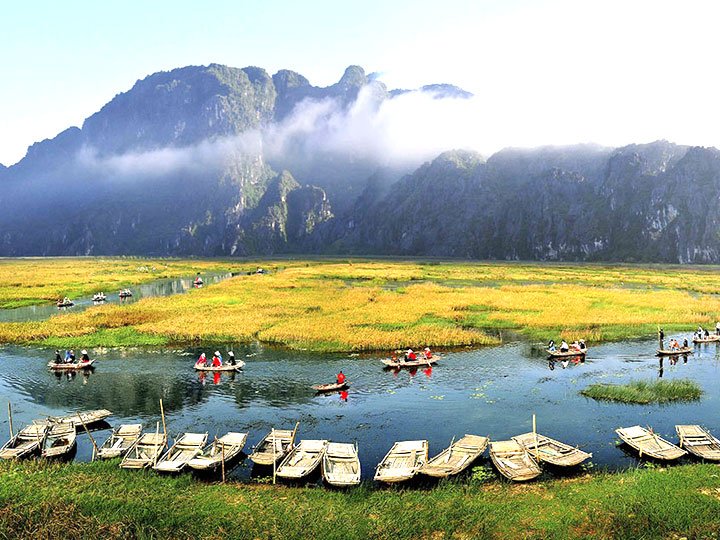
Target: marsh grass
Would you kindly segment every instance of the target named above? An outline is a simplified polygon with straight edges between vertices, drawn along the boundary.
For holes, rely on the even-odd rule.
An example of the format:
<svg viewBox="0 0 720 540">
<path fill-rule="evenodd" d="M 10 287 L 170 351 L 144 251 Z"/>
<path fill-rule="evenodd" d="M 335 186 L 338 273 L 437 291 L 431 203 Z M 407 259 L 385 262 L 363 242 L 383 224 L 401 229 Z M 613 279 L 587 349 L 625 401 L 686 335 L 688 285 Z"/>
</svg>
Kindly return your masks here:
<svg viewBox="0 0 720 540">
<path fill-rule="evenodd" d="M 152 473 L 120 470 L 116 461 L 60 465 L 35 461 L 16 463 L 0 462 L 0 538 L 273 538 L 284 539 L 307 538 L 339 539 L 494 538 L 560 539 L 575 538 L 714 538 L 720 531 L 720 476 L 715 465 L 699 464 L 649 470 L 637 469 L 618 474 L 604 473 L 518 485 L 485 478 L 479 483 L 460 481 L 442 482 L 432 489 L 375 489 L 367 484 L 350 491 L 251 484 L 198 482 L 189 475 L 169 477 Z"/>
<path fill-rule="evenodd" d="M 139 345 L 166 342 L 179 344 L 231 340 L 238 342 L 254 340 L 317 351 L 371 351 L 423 346 L 440 347 L 498 344 L 502 333 L 508 330 L 537 341 L 560 338 L 593 342 L 652 336 L 660 325 L 668 332 L 715 324 L 720 312 L 720 297 L 713 293 L 720 288 L 720 278 L 713 268 L 490 263 L 427 263 L 379 260 L 373 261 L 301 260 L 244 263 L 247 268 L 259 265 L 271 270 L 267 275 L 242 275 L 183 295 L 145 299 L 129 305 L 111 305 L 56 317 L 40 323 L 0 323 L 0 342 L 61 344 L 58 340 L 81 338 L 96 344 Z M 104 267 L 104 261 L 83 258 L 75 264 Z M 14 266 L 0 267 L 0 283 L 11 280 L 1 274 Z M 131 327 L 135 332 L 116 332 L 116 328 Z M 175 263 L 191 266 L 195 261 Z"/>
<path fill-rule="evenodd" d="M 579 394 L 598 400 L 613 401 L 625 403 L 645 404 L 652 403 L 666 403 L 676 401 L 688 401 L 699 400 L 703 392 L 699 385 L 694 381 L 686 379 L 678 379 L 676 380 L 636 381 L 626 384 L 617 384 L 599 383 L 593 384 L 582 390 Z"/>
</svg>

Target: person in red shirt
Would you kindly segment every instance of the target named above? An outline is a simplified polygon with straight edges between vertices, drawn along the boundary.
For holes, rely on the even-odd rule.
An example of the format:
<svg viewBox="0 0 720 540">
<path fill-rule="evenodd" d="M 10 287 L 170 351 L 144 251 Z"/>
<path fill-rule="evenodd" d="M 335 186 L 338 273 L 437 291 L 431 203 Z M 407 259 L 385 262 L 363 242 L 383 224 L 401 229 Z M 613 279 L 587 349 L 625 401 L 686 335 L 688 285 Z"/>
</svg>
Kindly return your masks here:
<svg viewBox="0 0 720 540">
<path fill-rule="evenodd" d="M 337 384 L 344 384 L 346 380 L 346 378 L 345 374 L 341 371 L 340 371 L 336 379 Z"/>
<path fill-rule="evenodd" d="M 221 367 L 222 365 L 222 360 L 219 352 L 217 350 L 214 354 L 212 361 L 212 366 L 215 367 Z"/>
<path fill-rule="evenodd" d="M 411 349 L 408 349 L 407 353 L 406 354 L 406 359 L 409 361 L 413 361 L 417 360 L 417 356 L 415 352 Z"/>
<path fill-rule="evenodd" d="M 424 352 L 424 358 L 427 359 L 431 359 L 432 357 L 432 353 L 429 347 L 425 347 Z"/>
</svg>

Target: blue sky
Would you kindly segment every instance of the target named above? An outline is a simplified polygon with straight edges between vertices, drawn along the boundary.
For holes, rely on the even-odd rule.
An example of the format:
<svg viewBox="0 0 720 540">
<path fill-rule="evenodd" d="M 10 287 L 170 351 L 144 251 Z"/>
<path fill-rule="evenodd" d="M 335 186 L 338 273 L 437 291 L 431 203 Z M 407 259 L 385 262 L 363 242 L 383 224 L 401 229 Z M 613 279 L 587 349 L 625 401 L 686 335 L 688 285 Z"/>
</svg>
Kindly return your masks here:
<svg viewBox="0 0 720 540">
<path fill-rule="evenodd" d="M 453 82 L 478 94 L 477 109 L 485 111 L 485 142 L 493 131 L 505 133 L 497 143 L 525 145 L 595 141 L 606 145 L 665 138 L 693 144 L 720 144 L 711 127 L 720 121 L 717 104 L 718 11 L 713 2 L 607 1 L 600 2 L 411 0 L 344 2 L 335 1 L 191 2 L 187 1 L 61 2 L 29 1 L 4 3 L 0 20 L 2 83 L 0 87 L 0 163 L 11 164 L 22 158 L 28 145 L 80 123 L 118 93 L 127 90 L 138 79 L 156 71 L 192 64 L 223 63 L 238 67 L 257 64 L 272 73 L 282 68 L 297 70 L 319 86 L 334 83 L 348 64 L 360 64 L 368 71 L 380 71 L 390 87 L 411 87 L 433 82 Z M 514 140 L 507 126 L 527 135 Z"/>
</svg>

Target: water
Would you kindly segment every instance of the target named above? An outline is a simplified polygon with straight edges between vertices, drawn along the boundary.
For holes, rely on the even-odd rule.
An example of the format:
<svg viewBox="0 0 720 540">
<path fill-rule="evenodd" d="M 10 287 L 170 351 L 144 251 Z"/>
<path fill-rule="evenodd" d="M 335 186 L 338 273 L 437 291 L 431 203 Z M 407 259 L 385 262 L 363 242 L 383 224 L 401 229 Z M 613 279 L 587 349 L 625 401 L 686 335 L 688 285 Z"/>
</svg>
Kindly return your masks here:
<svg viewBox="0 0 720 540">
<path fill-rule="evenodd" d="M 103 305 L 109 303 L 132 303 L 144 298 L 158 296 L 167 296 L 184 293 L 194 287 L 194 278 L 181 278 L 161 279 L 142 284 L 129 287 L 133 294 L 132 297 L 120 299 L 118 295 L 119 291 L 104 291 L 107 297 L 107 301 L 101 304 L 95 304 L 90 296 L 78 298 L 73 298 L 74 306 L 59 309 L 54 303 L 50 304 L 20 307 L 20 308 L 0 310 L 0 322 L 16 322 L 45 320 L 54 315 L 82 311 L 97 305 Z M 231 277 L 231 273 L 209 273 L 202 276 L 205 285 L 217 283 Z"/>
<path fill-rule="evenodd" d="M 291 429 L 299 421 L 298 438 L 318 438 L 358 443 L 364 478 L 371 478 L 375 467 L 395 440 L 429 439 L 431 456 L 444 448 L 454 438 L 470 432 L 499 440 L 532 430 L 531 415 L 536 413 L 539 432 L 592 452 L 594 465 L 611 469 L 626 468 L 637 463 L 636 457 L 616 446 L 615 428 L 637 424 L 651 426 L 662 436 L 676 442 L 675 424 L 702 424 L 720 433 L 720 390 L 716 382 L 720 374 L 720 351 L 715 344 L 700 346 L 694 354 L 675 363 L 665 357 L 661 373 L 659 360 L 653 356 L 656 340 L 608 344 L 592 348 L 585 363 L 550 366 L 544 355 L 523 342 L 450 354 L 432 369 L 384 371 L 378 357 L 304 353 L 255 345 L 232 345 L 238 359 L 248 362 L 242 373 L 202 376 L 192 369 L 200 349 L 172 350 L 125 349 L 91 351 L 97 359 L 97 370 L 83 376 L 54 375 L 45 367 L 53 352 L 45 349 L 8 346 L 0 348 L 0 401 L 12 401 L 15 429 L 43 415 L 65 414 L 85 409 L 106 408 L 112 411 L 111 424 L 139 422 L 152 431 L 160 419 L 158 399 L 163 398 L 170 437 L 186 431 L 208 432 L 211 438 L 229 431 L 249 431 L 247 451 L 272 427 Z M 594 382 L 620 383 L 640 379 L 656 379 L 661 375 L 664 379 L 691 378 L 701 385 L 705 393 L 699 402 L 644 406 L 599 402 L 579 396 L 578 391 Z M 352 385 L 346 397 L 337 393 L 317 396 L 309 386 L 331 381 L 342 368 Z M 80 435 L 77 460 L 89 460 L 92 447 L 86 434 Z M 251 462 L 247 459 L 231 473 L 242 478 L 249 477 Z M 94 434 L 100 442 L 110 433 L 106 430 Z M 0 430 L 7 432 L 7 419 L 0 421 Z"/>
</svg>

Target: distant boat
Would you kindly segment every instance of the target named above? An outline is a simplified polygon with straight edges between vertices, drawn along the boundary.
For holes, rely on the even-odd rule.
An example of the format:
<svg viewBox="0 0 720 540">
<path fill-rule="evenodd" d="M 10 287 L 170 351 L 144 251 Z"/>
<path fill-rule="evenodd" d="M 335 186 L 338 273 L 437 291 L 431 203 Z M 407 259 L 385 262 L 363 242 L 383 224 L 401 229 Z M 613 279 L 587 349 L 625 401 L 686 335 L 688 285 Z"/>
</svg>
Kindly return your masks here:
<svg viewBox="0 0 720 540">
<path fill-rule="evenodd" d="M 84 362 L 83 361 L 70 363 L 56 363 L 52 361 L 47 364 L 49 368 L 54 371 L 60 371 L 77 370 L 92 369 L 96 360 L 92 359 L 91 360 Z"/>
<path fill-rule="evenodd" d="M 419 357 L 415 360 L 411 360 L 403 361 L 399 359 L 394 360 L 391 358 L 382 360 L 382 362 L 386 367 L 394 369 L 417 367 L 432 365 L 438 362 L 442 357 L 439 355 L 434 355 L 430 358 L 425 358 Z"/>
<path fill-rule="evenodd" d="M 201 286 L 205 283 L 204 282 L 201 277 L 198 276 L 193 282 L 194 285 L 197 286 Z"/>
<path fill-rule="evenodd" d="M 332 383 L 317 385 L 312 386 L 312 389 L 319 393 L 332 392 L 342 390 L 349 388 L 350 384 L 349 381 L 345 381 L 341 383 Z"/>
<path fill-rule="evenodd" d="M 720 335 L 714 334 L 716 335 L 710 335 L 706 337 L 700 338 L 696 337 L 692 339 L 693 343 L 706 343 L 719 342 L 720 340 Z"/>
<path fill-rule="evenodd" d="M 571 349 L 567 351 L 554 350 L 554 351 L 547 349 L 546 351 L 549 356 L 555 358 L 566 357 L 570 357 L 585 356 L 587 353 L 587 348 L 582 349 Z"/>
<path fill-rule="evenodd" d="M 120 299 L 125 298 L 132 297 L 133 295 L 132 291 L 131 291 L 128 289 L 123 289 L 125 290 L 121 290 L 118 295 Z"/>
<path fill-rule="evenodd" d="M 93 295 L 93 302 L 105 302 L 107 299 L 106 295 L 103 293 L 97 293 Z"/>
<path fill-rule="evenodd" d="M 75 306 L 73 301 L 68 299 L 64 299 L 57 302 L 57 307 L 60 308 Z"/>
<path fill-rule="evenodd" d="M 234 365 L 225 363 L 221 366 L 207 366 L 203 364 L 195 364 L 194 369 L 198 371 L 215 372 L 226 372 L 239 371 L 245 366 L 245 362 L 238 359 Z"/>
<path fill-rule="evenodd" d="M 687 354 L 693 353 L 694 349 L 690 347 L 685 347 L 677 349 L 658 349 L 655 356 L 671 356 Z"/>
</svg>

